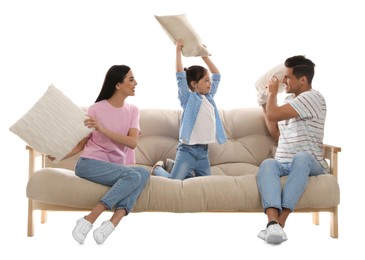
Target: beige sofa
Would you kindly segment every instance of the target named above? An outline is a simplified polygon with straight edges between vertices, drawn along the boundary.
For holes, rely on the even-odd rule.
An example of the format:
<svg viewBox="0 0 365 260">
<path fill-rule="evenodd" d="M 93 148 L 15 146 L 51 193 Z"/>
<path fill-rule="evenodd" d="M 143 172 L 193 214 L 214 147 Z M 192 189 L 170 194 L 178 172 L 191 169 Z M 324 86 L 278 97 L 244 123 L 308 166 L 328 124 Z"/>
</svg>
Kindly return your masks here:
<svg viewBox="0 0 365 260">
<path fill-rule="evenodd" d="M 271 156 L 275 144 L 269 135 L 266 128 L 261 108 L 240 108 L 242 109 L 220 110 L 221 116 L 228 139 L 227 143 L 220 145 L 213 144 L 209 146 L 212 176 L 191 178 L 183 181 L 152 176 L 138 200 L 133 212 L 263 212 L 256 182 L 256 174 L 261 161 Z M 27 147 L 29 151 L 29 179 L 26 190 L 26 194 L 29 200 L 28 223 L 28 236 L 34 236 L 33 210 L 42 210 L 41 223 L 46 222 L 46 211 L 89 211 L 109 188 L 74 176 L 73 169 L 77 156 L 68 159 L 57 164 L 53 164 L 31 147 Z M 149 109 L 142 109 L 141 114 L 141 126 L 142 132 L 136 151 L 137 164 L 149 169 L 156 161 L 174 157 L 178 139 L 178 134 L 181 110 Z M 308 185 L 296 208 L 296 212 L 313 212 L 313 224 L 319 224 L 319 212 L 327 212 L 331 215 L 330 234 L 333 238 L 338 238 L 338 206 L 340 202 L 340 191 L 337 179 L 337 166 L 339 147 L 325 145 L 324 154 L 331 166 L 331 174 L 310 178 Z M 283 184 L 287 178 L 282 178 Z"/>
</svg>

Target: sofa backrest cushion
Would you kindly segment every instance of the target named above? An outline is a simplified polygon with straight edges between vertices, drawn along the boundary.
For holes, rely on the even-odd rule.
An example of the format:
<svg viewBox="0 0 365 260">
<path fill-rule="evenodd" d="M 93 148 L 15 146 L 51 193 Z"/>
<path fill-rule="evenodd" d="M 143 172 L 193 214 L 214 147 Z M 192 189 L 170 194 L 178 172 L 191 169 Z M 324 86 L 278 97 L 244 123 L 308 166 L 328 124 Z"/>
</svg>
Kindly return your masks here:
<svg viewBox="0 0 365 260">
<path fill-rule="evenodd" d="M 261 108 L 243 108 L 219 111 L 228 140 L 224 145 L 213 144 L 209 145 L 209 158 L 213 169 L 211 174 L 222 175 L 238 175 L 255 173 L 258 167 L 263 160 L 271 156 L 275 143 L 268 133 Z M 182 111 L 180 110 L 156 109 L 141 109 L 141 116 L 140 121 L 141 133 L 136 150 L 136 164 L 146 166 L 152 166 L 159 160 L 164 160 L 167 158 L 175 158 L 178 141 L 179 129 Z M 76 156 L 54 165 L 47 160 L 46 167 L 59 167 L 73 170 L 77 156 Z M 247 166 L 243 167 L 235 167 L 239 164 Z"/>
<path fill-rule="evenodd" d="M 211 165 L 217 165 L 229 163 L 246 163 L 258 166 L 264 159 L 270 156 L 274 145 L 273 140 L 267 130 L 261 108 L 239 108 L 241 109 L 221 110 L 219 111 L 228 140 L 224 145 L 214 144 L 209 145 L 209 154 Z M 141 111 L 141 121 L 140 123 L 142 132 L 138 142 L 136 153 L 137 164 L 152 165 L 159 160 L 163 160 L 167 158 L 174 158 L 176 153 L 176 147 L 178 143 L 179 128 L 182 111 L 178 110 L 150 109 Z"/>
</svg>

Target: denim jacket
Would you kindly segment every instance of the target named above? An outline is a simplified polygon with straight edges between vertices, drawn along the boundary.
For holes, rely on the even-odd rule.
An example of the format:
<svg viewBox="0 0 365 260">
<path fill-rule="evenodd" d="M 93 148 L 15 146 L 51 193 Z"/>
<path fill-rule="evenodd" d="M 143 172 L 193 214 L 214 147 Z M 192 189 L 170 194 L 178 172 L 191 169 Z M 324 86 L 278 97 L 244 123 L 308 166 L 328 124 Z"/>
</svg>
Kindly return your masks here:
<svg viewBox="0 0 365 260">
<path fill-rule="evenodd" d="M 179 141 L 183 143 L 188 143 L 190 139 L 191 134 L 197 118 L 198 112 L 202 103 L 202 95 L 196 92 L 191 92 L 188 86 L 186 76 L 186 72 L 184 71 L 182 72 L 177 72 L 176 76 L 178 88 L 178 95 L 183 112 L 182 116 L 180 129 L 179 134 Z M 208 101 L 213 105 L 215 113 L 216 129 L 216 139 L 219 144 L 224 144 L 227 140 L 226 135 L 215 103 L 213 98 L 217 91 L 220 80 L 220 74 L 212 74 L 212 84 L 210 93 L 206 94 L 205 95 Z"/>
</svg>

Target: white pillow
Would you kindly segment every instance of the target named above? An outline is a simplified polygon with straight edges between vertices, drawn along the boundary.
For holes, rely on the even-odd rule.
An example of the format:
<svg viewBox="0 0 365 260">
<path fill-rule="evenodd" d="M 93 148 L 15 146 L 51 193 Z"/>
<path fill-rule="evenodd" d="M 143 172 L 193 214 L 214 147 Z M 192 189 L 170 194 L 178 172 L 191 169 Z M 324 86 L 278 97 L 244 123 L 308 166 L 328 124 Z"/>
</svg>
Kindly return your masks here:
<svg viewBox="0 0 365 260">
<path fill-rule="evenodd" d="M 34 105 L 28 112 L 8 129 L 17 135 L 22 139 L 30 146 L 39 152 L 55 157 L 55 163 L 59 162 L 66 155 L 85 137 L 93 130 L 86 127 L 83 122 L 86 117 L 85 113 L 82 108 L 77 106 L 59 90 L 52 85 L 50 85 L 44 94 Z"/>
<path fill-rule="evenodd" d="M 257 92 L 257 100 L 260 106 L 267 102 L 267 90 L 266 86 L 272 77 L 275 76 L 277 77 L 280 83 L 279 86 L 279 92 L 283 92 L 285 89 L 285 84 L 281 83 L 286 73 L 286 68 L 284 64 L 279 64 L 268 71 L 263 75 L 256 81 L 255 85 Z"/>
<path fill-rule="evenodd" d="M 202 56 L 209 56 L 211 55 L 206 46 L 202 43 L 201 39 L 187 19 L 186 14 L 177 15 L 159 16 L 155 15 L 155 17 L 161 25 L 171 40 L 172 40 L 174 44 L 176 40 L 182 39 L 184 44 L 182 51 L 182 55 L 187 57 Z"/>
</svg>

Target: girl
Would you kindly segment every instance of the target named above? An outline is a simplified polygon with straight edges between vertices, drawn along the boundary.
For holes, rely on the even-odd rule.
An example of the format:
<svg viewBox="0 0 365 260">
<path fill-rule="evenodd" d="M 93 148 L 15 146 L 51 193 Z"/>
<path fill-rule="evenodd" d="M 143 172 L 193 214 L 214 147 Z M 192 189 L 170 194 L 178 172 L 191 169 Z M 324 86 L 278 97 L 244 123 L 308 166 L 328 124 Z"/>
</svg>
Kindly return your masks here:
<svg viewBox="0 0 365 260">
<path fill-rule="evenodd" d="M 182 63 L 182 52 L 183 42 L 179 39 L 176 43 L 176 74 L 178 89 L 178 95 L 183 112 L 179 134 L 179 142 L 175 159 L 172 169 L 171 174 L 165 170 L 165 164 L 161 161 L 157 162 L 152 169 L 153 175 L 183 180 L 192 176 L 205 176 L 210 175 L 210 163 L 208 155 L 208 144 L 217 142 L 221 144 L 225 143 L 227 139 L 224 130 L 216 105 L 213 98 L 217 91 L 220 80 L 220 75 L 218 70 L 209 57 L 201 57 L 208 67 L 209 71 L 204 67 L 196 65 L 184 69 Z M 212 72 L 212 77 L 209 76 Z"/>
</svg>

